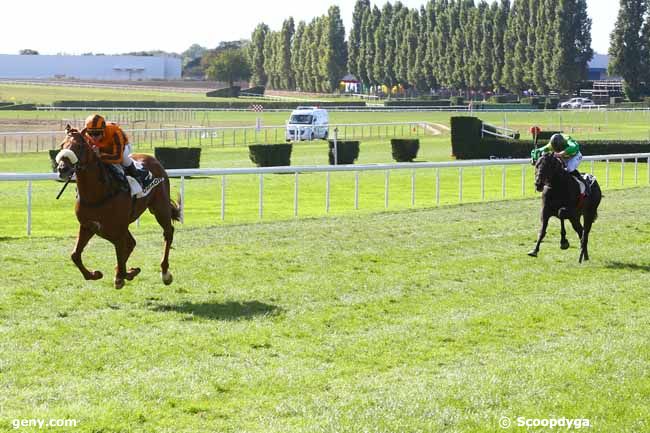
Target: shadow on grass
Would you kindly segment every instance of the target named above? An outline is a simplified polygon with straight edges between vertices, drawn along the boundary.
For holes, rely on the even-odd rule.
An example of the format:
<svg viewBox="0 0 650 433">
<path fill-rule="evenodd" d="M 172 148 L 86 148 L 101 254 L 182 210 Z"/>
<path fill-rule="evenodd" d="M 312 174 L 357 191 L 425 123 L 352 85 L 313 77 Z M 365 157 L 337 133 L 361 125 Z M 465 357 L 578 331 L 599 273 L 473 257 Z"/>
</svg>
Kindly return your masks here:
<svg viewBox="0 0 650 433">
<path fill-rule="evenodd" d="M 256 316 L 276 315 L 281 311 L 279 307 L 272 305 L 256 301 L 240 302 L 229 301 L 224 303 L 209 303 L 211 302 L 199 303 L 185 302 L 178 304 L 152 305 L 150 309 L 157 312 L 174 312 L 187 314 L 213 320 L 222 320 L 226 321 L 235 320 L 246 320 L 251 319 Z"/>
<path fill-rule="evenodd" d="M 641 264 L 626 262 L 613 261 L 609 261 L 605 266 L 605 267 L 610 269 L 633 270 L 637 271 L 650 272 L 650 264 Z"/>
</svg>

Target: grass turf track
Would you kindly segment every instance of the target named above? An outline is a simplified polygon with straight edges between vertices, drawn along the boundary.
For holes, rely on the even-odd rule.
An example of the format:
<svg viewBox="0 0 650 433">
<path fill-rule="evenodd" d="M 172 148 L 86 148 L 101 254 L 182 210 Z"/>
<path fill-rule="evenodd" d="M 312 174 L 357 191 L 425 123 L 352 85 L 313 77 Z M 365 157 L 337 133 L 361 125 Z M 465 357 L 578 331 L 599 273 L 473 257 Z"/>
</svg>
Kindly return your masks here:
<svg viewBox="0 0 650 433">
<path fill-rule="evenodd" d="M 537 260 L 524 255 L 535 240 L 539 200 L 523 200 L 336 218 L 178 229 L 170 261 L 176 280 L 169 288 L 159 281 L 157 264 L 162 246 L 161 234 L 149 230 L 135 235 L 139 242 L 130 264 L 143 267 L 143 274 L 119 292 L 111 288 L 112 246 L 94 238 L 87 250 L 86 263 L 105 271 L 105 280 L 85 283 L 67 257 L 75 239 L 67 233 L 51 237 L 1 239 L 0 346 L 0 427 L 9 431 L 14 418 L 74 418 L 80 422 L 74 432 L 188 432 L 192 431 L 249 432 L 417 432 L 494 432 L 501 416 L 536 418 L 588 418 L 595 432 L 638 432 L 648 430 L 648 343 L 649 202 L 648 187 L 607 192 L 591 240 L 591 262 L 578 267 L 575 235 L 571 233 L 572 248 L 560 252 L 557 220 L 553 224 Z"/>
</svg>

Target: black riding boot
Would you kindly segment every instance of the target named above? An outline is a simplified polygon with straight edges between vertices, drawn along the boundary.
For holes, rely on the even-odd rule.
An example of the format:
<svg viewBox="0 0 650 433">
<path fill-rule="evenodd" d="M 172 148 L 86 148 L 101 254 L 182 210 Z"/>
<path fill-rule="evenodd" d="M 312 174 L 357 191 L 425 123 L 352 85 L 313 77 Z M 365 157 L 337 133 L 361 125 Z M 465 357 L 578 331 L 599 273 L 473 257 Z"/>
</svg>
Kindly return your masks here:
<svg viewBox="0 0 650 433">
<path fill-rule="evenodd" d="M 149 171 L 142 169 L 144 170 L 137 169 L 133 162 L 132 164 L 124 168 L 127 175 L 132 177 L 138 181 L 144 189 L 149 182 L 148 181 L 150 177 Z"/>
<path fill-rule="evenodd" d="M 579 170 L 575 170 L 570 174 L 573 176 L 580 182 L 584 185 L 585 189 L 585 196 L 589 196 L 591 191 L 590 190 L 590 185 L 587 179 L 584 179 L 582 175 L 577 171 Z"/>
</svg>

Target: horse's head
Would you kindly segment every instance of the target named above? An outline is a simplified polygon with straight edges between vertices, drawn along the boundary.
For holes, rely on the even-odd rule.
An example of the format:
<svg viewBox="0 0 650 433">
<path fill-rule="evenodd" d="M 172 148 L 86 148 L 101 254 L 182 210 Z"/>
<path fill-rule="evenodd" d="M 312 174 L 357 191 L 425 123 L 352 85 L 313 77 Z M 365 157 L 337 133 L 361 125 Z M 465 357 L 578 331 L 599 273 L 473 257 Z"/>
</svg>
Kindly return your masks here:
<svg viewBox="0 0 650 433">
<path fill-rule="evenodd" d="M 551 152 L 542 155 L 535 164 L 535 182 L 536 190 L 540 192 L 543 191 L 545 185 L 550 185 L 552 179 L 558 174 L 565 170 L 562 160 L 553 153 Z"/>
<path fill-rule="evenodd" d="M 57 163 L 57 171 L 60 179 L 68 178 L 77 171 L 83 169 L 88 163 L 93 156 L 93 152 L 90 146 L 85 139 L 83 135 L 83 131 L 79 131 L 69 125 L 66 125 L 66 137 L 60 146 L 61 150 L 57 155 L 55 159 Z"/>
</svg>

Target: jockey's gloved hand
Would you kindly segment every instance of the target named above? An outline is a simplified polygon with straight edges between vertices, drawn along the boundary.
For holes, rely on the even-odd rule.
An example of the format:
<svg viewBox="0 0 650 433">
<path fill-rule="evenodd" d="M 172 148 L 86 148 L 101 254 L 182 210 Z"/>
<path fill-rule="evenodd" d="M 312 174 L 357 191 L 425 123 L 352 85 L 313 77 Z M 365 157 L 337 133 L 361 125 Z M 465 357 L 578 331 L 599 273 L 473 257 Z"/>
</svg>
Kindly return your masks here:
<svg viewBox="0 0 650 433">
<path fill-rule="evenodd" d="M 536 162 L 542 154 L 542 150 L 539 148 L 535 149 L 534 148 L 531 152 L 531 158 L 533 162 Z"/>
</svg>

